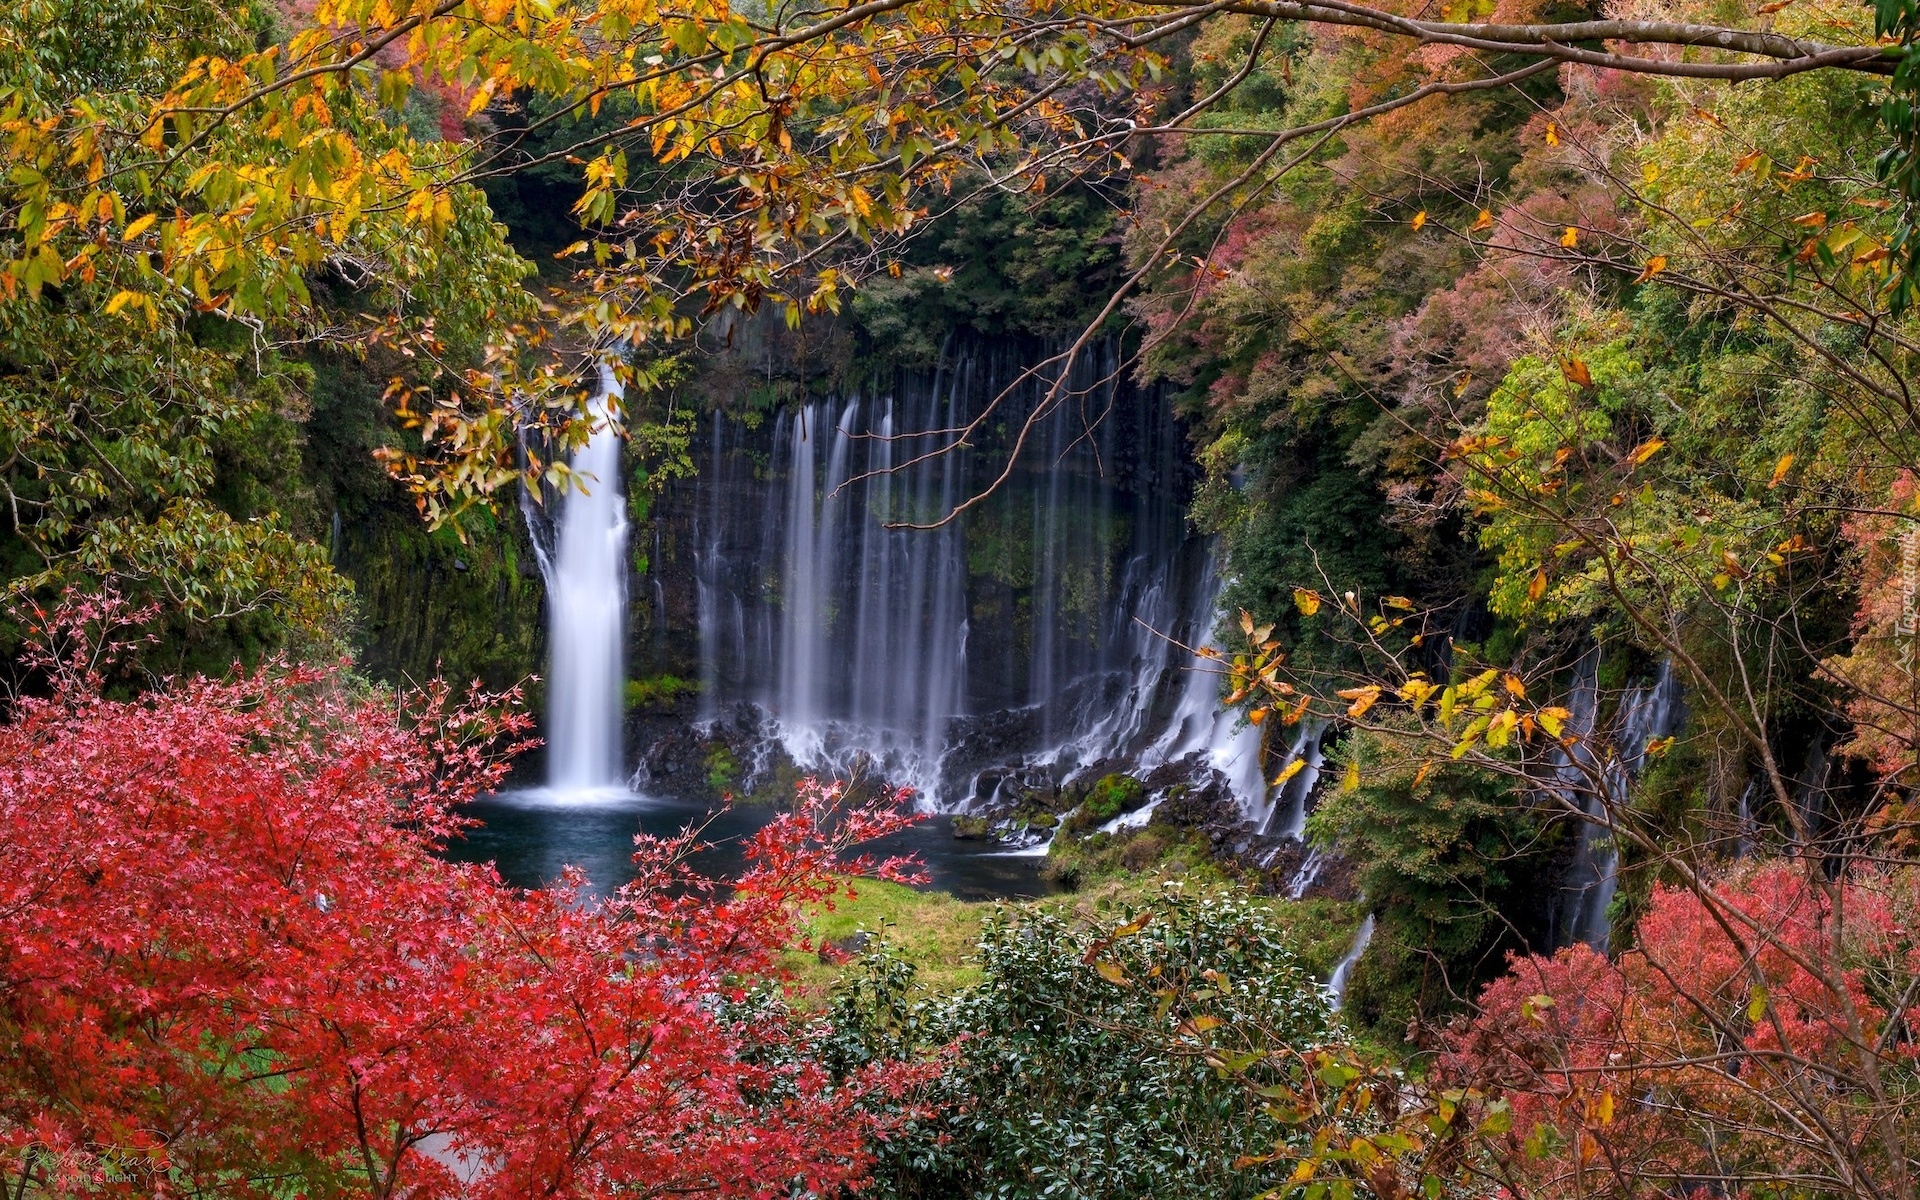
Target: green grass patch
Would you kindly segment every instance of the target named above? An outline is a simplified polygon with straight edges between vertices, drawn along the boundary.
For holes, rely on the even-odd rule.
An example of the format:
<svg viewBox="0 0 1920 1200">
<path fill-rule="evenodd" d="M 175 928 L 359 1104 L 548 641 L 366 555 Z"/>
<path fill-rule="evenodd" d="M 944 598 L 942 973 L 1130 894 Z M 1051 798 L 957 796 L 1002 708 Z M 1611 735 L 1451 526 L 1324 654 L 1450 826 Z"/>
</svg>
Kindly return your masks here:
<svg viewBox="0 0 1920 1200">
<path fill-rule="evenodd" d="M 995 904 L 963 901 L 945 893 L 920 891 L 896 884 L 861 879 L 854 882 L 855 896 L 839 898 L 831 912 L 819 908 L 806 914 L 805 924 L 816 944 L 845 940 L 861 932 L 884 933 L 895 953 L 916 967 L 916 987 L 929 994 L 950 992 L 981 981 L 976 955 L 982 922 Z M 1120 913 L 1141 908 L 1159 898 L 1166 883 L 1176 880 L 1196 895 L 1235 888 L 1210 870 L 1179 876 L 1160 872 L 1108 874 L 1078 892 L 1013 903 L 1013 907 L 1042 911 L 1094 928 L 1113 923 Z M 1348 949 L 1364 914 L 1359 903 L 1321 899 L 1298 901 L 1269 897 L 1251 901 L 1271 914 L 1303 968 L 1324 980 Z M 806 1004 L 820 1002 L 848 969 L 847 962 L 822 960 L 817 954 L 792 953 L 785 959 Z"/>
<path fill-rule="evenodd" d="M 860 932 L 883 933 L 897 955 L 917 967 L 917 986 L 932 992 L 946 992 L 980 981 L 981 975 L 974 958 L 982 920 L 993 905 L 985 902 L 966 902 L 942 892 L 924 892 L 897 884 L 871 880 L 853 880 L 854 897 L 840 897 L 831 910 L 817 909 L 806 914 L 806 925 L 817 944 L 849 938 Z M 787 964 L 803 992 L 823 995 L 847 968 L 844 963 L 825 963 L 816 954 L 789 954 Z"/>
</svg>

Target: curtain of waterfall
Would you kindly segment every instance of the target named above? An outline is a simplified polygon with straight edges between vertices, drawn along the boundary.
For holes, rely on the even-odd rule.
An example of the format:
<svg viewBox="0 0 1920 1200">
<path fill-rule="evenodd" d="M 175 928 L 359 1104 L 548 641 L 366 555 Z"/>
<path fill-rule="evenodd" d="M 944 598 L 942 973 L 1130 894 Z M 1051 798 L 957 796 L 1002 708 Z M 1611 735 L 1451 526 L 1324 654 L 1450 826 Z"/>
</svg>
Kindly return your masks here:
<svg viewBox="0 0 1920 1200">
<path fill-rule="evenodd" d="M 1198 645 L 1212 633 L 1218 590 L 1206 545 L 1188 530 L 1184 507 L 1192 476 L 1183 432 L 1163 393 L 1129 383 L 1117 345 L 1083 357 L 1068 379 L 1070 401 L 1043 413 L 1010 479 L 983 503 L 933 530 L 902 527 L 938 521 L 1005 465 L 1011 435 L 1043 399 L 1052 380 L 1026 371 L 1042 354 L 1031 344 L 955 344 L 937 369 L 900 377 L 891 389 L 788 405 L 760 418 L 714 414 L 700 445 L 694 535 L 705 720 L 719 720 L 749 704 L 772 723 L 783 750 L 804 766 L 847 769 L 869 759 L 943 808 L 966 803 L 975 773 L 994 762 L 1125 759 L 1148 765 L 1202 750 L 1212 755 L 1265 818 L 1258 733 L 1219 710 L 1217 678 L 1167 639 Z M 959 445 L 954 432 L 998 401 L 990 424 Z"/>
</svg>

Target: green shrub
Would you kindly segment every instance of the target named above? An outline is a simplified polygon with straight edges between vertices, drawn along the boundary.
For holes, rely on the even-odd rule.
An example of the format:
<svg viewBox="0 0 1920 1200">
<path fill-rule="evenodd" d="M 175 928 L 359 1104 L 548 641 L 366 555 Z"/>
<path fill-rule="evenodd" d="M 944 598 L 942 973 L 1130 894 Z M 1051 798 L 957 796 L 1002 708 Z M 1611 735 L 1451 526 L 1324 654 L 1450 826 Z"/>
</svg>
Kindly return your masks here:
<svg viewBox="0 0 1920 1200">
<path fill-rule="evenodd" d="M 961 1200 L 1116 1200 L 1199 1197 L 1222 1200 L 1257 1196 L 1284 1182 L 1286 1167 L 1235 1167 L 1239 1156 L 1271 1149 L 1289 1131 L 1269 1118 L 1245 1086 L 1222 1079 L 1196 1055 L 1173 1050 L 1181 1029 L 1200 1017 L 1215 1045 L 1230 1053 L 1252 1045 L 1319 1045 L 1328 1038 L 1328 1015 L 1318 986 L 1282 944 L 1281 930 L 1262 905 L 1234 893 L 1193 894 L 1171 887 L 1158 901 L 1091 926 L 1041 911 L 1001 908 L 983 925 L 979 949 L 980 983 L 910 1004 L 911 968 L 881 950 L 837 1002 L 833 1019 L 843 1071 L 880 1059 L 922 1056 L 950 1046 L 938 1076 L 911 1100 L 925 1113 L 879 1148 L 875 1192 L 883 1196 Z"/>
</svg>

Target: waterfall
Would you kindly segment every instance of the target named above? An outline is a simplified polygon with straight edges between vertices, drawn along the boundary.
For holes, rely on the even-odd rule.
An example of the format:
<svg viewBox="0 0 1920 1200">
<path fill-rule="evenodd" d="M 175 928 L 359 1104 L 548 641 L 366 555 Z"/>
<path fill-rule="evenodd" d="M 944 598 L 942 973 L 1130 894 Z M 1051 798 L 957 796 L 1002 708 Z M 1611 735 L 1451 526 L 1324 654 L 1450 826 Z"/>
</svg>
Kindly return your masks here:
<svg viewBox="0 0 1920 1200">
<path fill-rule="evenodd" d="M 1737 860 L 1751 856 L 1757 839 L 1758 831 L 1753 812 L 1753 799 L 1762 784 L 1762 776 L 1756 776 L 1747 783 L 1738 796 L 1736 808 L 1733 857 Z"/>
<path fill-rule="evenodd" d="M 1583 808 L 1588 819 L 1582 823 L 1569 889 L 1575 894 L 1570 920 L 1558 942 L 1582 941 L 1604 952 L 1611 936 L 1609 909 L 1617 888 L 1618 851 L 1607 831 L 1609 811 L 1627 804 L 1631 782 L 1644 770 L 1649 744 L 1675 730 L 1683 717 L 1681 690 L 1670 661 L 1664 661 L 1652 683 L 1629 690 L 1622 698 L 1609 752 L 1597 761 L 1589 741 L 1596 721 L 1599 652 L 1597 648 L 1584 655 L 1575 672 L 1566 730 L 1582 739 L 1573 752 L 1579 760 L 1564 758 L 1558 774 L 1562 781 L 1584 790 Z"/>
<path fill-rule="evenodd" d="M 786 756 L 803 769 L 845 774 L 869 767 L 916 789 L 929 806 L 953 809 L 968 803 L 981 770 L 1008 763 L 1060 762 L 1062 770 L 1113 758 L 1136 762 L 1151 744 L 1165 757 L 1213 747 L 1252 802 L 1262 801 L 1257 733 L 1219 709 L 1217 663 L 1188 682 L 1177 735 L 1161 736 L 1183 654 L 1166 637 L 1197 644 L 1212 628 L 1217 591 L 1203 542 L 1186 528 L 1184 504 L 1192 473 L 1183 431 L 1163 394 L 1128 384 L 1116 346 L 1083 355 L 1064 382 L 1080 400 L 1041 408 L 1055 379 L 1030 371 L 1033 347 L 987 343 L 955 346 L 934 371 L 904 374 L 890 386 L 792 404 L 759 416 L 714 414 L 700 436 L 692 522 L 704 721 L 739 721 L 751 709 Z M 1033 430 L 1010 475 L 984 501 L 942 523 L 963 502 L 982 493 L 1008 463 L 1014 437 L 1030 417 Z M 993 421 L 960 443 L 956 432 L 992 405 Z"/>
<path fill-rule="evenodd" d="M 548 677 L 547 755 L 549 784 L 555 791 L 574 792 L 621 788 L 625 779 L 621 740 L 628 527 L 625 502 L 619 484 L 620 457 L 619 406 L 623 391 L 610 365 L 599 367 L 599 390 L 589 406 L 592 434 L 569 462 L 578 484 L 560 499 L 551 555 L 535 546 L 547 587 L 550 622 L 551 665 Z"/>
<path fill-rule="evenodd" d="M 1374 914 L 1368 913 L 1363 920 L 1350 947 L 1336 965 L 1326 985 L 1329 1006 L 1336 1012 L 1341 1010 L 1351 973 L 1367 949 L 1375 930 L 1376 920 Z"/>
<path fill-rule="evenodd" d="M 1256 827 L 1264 826 L 1271 818 L 1262 760 L 1262 740 L 1259 728 L 1247 722 L 1241 710 L 1222 707 L 1221 698 L 1222 659 L 1198 654 L 1185 667 L 1179 702 L 1160 737 L 1141 755 L 1141 766 L 1149 768 L 1197 753 L 1228 779 L 1236 800 Z M 1222 580 L 1209 568 L 1188 626 L 1197 632 L 1196 647 L 1222 652 L 1217 636 Z"/>
<path fill-rule="evenodd" d="M 1324 737 L 1330 723 L 1321 718 L 1305 717 L 1301 720 L 1286 762 L 1303 761 L 1303 767 L 1284 784 L 1281 795 L 1274 800 L 1274 819 L 1284 821 L 1278 832 L 1283 836 L 1304 841 L 1308 804 L 1317 785 L 1324 765 Z"/>
</svg>

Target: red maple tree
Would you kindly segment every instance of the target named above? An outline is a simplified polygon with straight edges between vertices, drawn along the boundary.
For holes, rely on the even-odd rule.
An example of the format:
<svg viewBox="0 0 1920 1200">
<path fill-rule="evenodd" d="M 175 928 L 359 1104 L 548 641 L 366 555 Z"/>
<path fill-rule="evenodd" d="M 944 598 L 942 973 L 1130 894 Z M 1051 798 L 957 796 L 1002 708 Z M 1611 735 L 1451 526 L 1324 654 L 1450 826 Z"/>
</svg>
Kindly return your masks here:
<svg viewBox="0 0 1920 1200">
<path fill-rule="evenodd" d="M 102 630 L 127 615 L 112 601 L 89 601 L 48 622 L 35 662 L 53 682 L 51 698 L 18 700 L 0 734 L 0 1152 L 9 1166 L 6 1193 L 398 1196 L 790 1195 L 859 1181 L 880 1112 L 911 1074 L 897 1066 L 839 1079 L 806 1052 L 805 1026 L 782 1005 L 741 1003 L 750 989 L 777 975 L 777 954 L 797 942 L 796 909 L 832 898 L 835 872 L 902 876 L 901 862 L 845 858 L 848 849 L 907 821 L 887 804 L 861 807 L 816 784 L 751 840 L 745 873 L 722 888 L 687 865 L 695 836 L 638 840 L 639 879 L 602 903 L 584 903 L 572 885 L 533 893 L 506 887 L 489 869 L 447 862 L 435 852 L 461 826 L 458 804 L 497 782 L 527 723 L 491 698 L 429 687 L 402 705 L 331 670 L 277 666 L 222 681 L 172 681 L 132 701 L 103 697 L 96 670 Z"/>
<path fill-rule="evenodd" d="M 1508 974 L 1485 988 L 1477 1015 L 1459 1020 L 1446 1034 L 1434 1078 L 1504 1096 L 1515 1120 L 1495 1141 L 1509 1194 L 1523 1196 L 1771 1195 L 1793 1180 L 1812 1193 L 1899 1194 L 1909 1147 L 1920 1143 L 1920 1114 L 1911 1102 L 1920 1074 L 1920 933 L 1910 922 L 1920 900 L 1920 872 L 1909 866 L 1866 866 L 1836 880 L 1791 859 L 1741 868 L 1709 888 L 1655 887 L 1638 925 L 1638 944 L 1614 961 L 1581 944 L 1544 956 L 1515 956 Z"/>
</svg>

